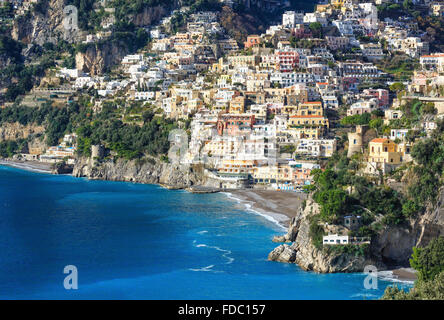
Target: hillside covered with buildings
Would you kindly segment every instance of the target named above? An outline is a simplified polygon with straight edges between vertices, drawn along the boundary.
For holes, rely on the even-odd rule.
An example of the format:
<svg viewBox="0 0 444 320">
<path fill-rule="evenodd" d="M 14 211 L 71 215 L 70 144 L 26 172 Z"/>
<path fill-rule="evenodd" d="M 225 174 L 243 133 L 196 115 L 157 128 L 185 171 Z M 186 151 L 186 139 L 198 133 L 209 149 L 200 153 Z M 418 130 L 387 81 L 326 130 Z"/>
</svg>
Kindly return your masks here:
<svg viewBox="0 0 444 320">
<path fill-rule="evenodd" d="M 308 270 L 324 272 L 360 272 L 369 261 L 380 266 L 407 265 L 414 246 L 423 246 L 443 234 L 444 102 L 444 52 L 442 35 L 444 2 L 422 0 L 390 1 L 333 0 L 303 5 L 295 1 L 215 1 L 109 1 L 3 0 L 1 4 L 0 57 L 0 157 L 22 161 L 37 161 L 72 167 L 75 176 L 163 184 L 173 188 L 200 188 L 204 190 L 261 189 L 310 194 L 309 198 L 291 223 L 288 234 L 275 240 L 286 242 L 270 254 L 270 260 L 298 263 Z M 65 25 L 64 5 L 74 5 L 78 10 L 78 25 Z"/>
</svg>

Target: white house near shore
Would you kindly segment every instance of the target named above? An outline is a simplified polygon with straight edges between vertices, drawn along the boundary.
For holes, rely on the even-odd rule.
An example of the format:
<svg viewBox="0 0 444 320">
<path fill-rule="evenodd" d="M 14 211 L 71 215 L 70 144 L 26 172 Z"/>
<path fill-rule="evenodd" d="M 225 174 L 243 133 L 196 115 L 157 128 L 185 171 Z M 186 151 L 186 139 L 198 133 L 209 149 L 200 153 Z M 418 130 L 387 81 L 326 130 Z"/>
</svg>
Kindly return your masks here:
<svg viewBox="0 0 444 320">
<path fill-rule="evenodd" d="M 323 236 L 323 244 L 326 245 L 349 244 L 349 236 L 347 235 L 344 236 L 336 234 L 332 234 L 332 235 Z"/>
</svg>

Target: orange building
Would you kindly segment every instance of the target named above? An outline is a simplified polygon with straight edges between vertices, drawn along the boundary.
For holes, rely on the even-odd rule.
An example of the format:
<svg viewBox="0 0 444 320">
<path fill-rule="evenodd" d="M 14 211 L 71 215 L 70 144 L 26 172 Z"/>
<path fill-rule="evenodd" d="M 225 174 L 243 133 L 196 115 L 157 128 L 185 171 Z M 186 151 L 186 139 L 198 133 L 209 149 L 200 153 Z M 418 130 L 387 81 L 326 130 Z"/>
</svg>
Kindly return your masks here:
<svg viewBox="0 0 444 320">
<path fill-rule="evenodd" d="M 251 35 L 247 37 L 247 41 L 243 43 L 245 44 L 244 45 L 245 49 L 254 48 L 252 47 L 257 47 L 260 45 L 261 41 L 261 40 L 260 36 L 256 35 Z"/>
</svg>

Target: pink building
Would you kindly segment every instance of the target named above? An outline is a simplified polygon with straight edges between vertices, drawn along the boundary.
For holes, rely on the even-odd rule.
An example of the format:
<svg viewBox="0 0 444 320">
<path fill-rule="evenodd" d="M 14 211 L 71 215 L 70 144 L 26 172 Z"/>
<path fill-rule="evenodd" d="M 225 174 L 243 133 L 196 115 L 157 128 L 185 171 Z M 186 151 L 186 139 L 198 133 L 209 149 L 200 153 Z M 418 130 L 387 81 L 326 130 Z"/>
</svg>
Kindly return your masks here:
<svg viewBox="0 0 444 320">
<path fill-rule="evenodd" d="M 297 38 L 299 39 L 304 38 L 310 38 L 312 37 L 312 33 L 310 30 L 310 29 L 305 28 L 303 24 L 299 24 L 294 28 L 292 30 L 292 35 Z"/>
<path fill-rule="evenodd" d="M 295 51 L 278 51 L 277 54 L 280 72 L 291 72 L 299 63 L 299 54 Z"/>
<path fill-rule="evenodd" d="M 255 122 L 255 116 L 247 114 L 222 114 L 217 122 L 217 129 L 219 135 L 227 134 L 232 136 L 237 134 L 243 131 L 247 131 L 252 129 Z"/>
</svg>

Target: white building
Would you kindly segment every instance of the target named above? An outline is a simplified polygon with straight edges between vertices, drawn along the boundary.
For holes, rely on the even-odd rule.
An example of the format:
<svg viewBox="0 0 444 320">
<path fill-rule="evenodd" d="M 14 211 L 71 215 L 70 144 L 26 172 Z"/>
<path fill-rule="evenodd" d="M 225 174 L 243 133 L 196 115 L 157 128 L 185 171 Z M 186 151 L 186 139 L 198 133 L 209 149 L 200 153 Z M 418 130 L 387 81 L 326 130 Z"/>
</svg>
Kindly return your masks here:
<svg viewBox="0 0 444 320">
<path fill-rule="evenodd" d="M 304 14 L 302 13 L 297 12 L 293 11 L 287 11 L 283 14 L 282 19 L 282 23 L 283 27 L 289 28 L 293 28 L 298 24 L 303 24 L 304 20 Z"/>
<path fill-rule="evenodd" d="M 439 72 L 443 72 L 444 70 L 444 53 L 437 53 L 429 55 L 424 55 L 420 57 L 420 63 L 423 69 L 432 70 L 430 69 L 435 70 Z"/>
<path fill-rule="evenodd" d="M 93 78 L 92 78 L 88 76 L 80 76 L 82 77 L 78 77 L 75 82 L 75 87 L 77 88 L 90 87 L 94 86 L 95 82 L 94 82 Z"/>
<path fill-rule="evenodd" d="M 324 108 L 330 108 L 337 109 L 339 106 L 339 102 L 336 96 L 332 95 L 328 95 L 330 96 L 322 96 L 322 99 Z"/>
<path fill-rule="evenodd" d="M 403 140 L 404 140 L 409 130 L 407 129 L 391 129 L 390 138 L 392 140 L 398 139 Z"/>
<path fill-rule="evenodd" d="M 67 78 L 67 77 L 75 79 L 82 76 L 85 76 L 86 74 L 80 70 L 76 69 L 69 69 L 65 67 L 58 71 L 57 76 L 65 78 Z"/>
<path fill-rule="evenodd" d="M 149 100 L 153 100 L 155 97 L 155 92 L 153 91 L 144 91 L 140 92 L 135 92 L 134 96 L 135 100 L 142 101 Z"/>
<path fill-rule="evenodd" d="M 129 55 L 125 56 L 122 60 L 122 64 L 135 64 L 139 63 L 143 61 L 143 55 L 141 54 L 132 54 L 134 55 Z"/>
<path fill-rule="evenodd" d="M 270 80 L 273 84 L 273 82 L 279 83 L 282 87 L 287 87 L 300 83 L 307 83 L 314 82 L 314 77 L 312 74 L 308 73 L 284 72 L 276 72 L 271 75 Z"/>
<path fill-rule="evenodd" d="M 337 234 L 333 234 L 331 235 L 323 236 L 323 243 L 324 245 L 328 245 L 349 244 L 349 236 L 345 235 L 346 236 L 342 236 Z"/>
<path fill-rule="evenodd" d="M 372 98 L 368 100 L 362 100 L 355 103 L 351 105 L 349 109 L 347 111 L 347 116 L 357 115 L 361 115 L 365 113 L 370 113 L 374 110 L 376 110 L 379 106 L 379 102 L 376 98 Z"/>
<path fill-rule="evenodd" d="M 295 152 L 296 154 L 305 156 L 310 157 L 331 157 L 336 150 L 336 139 L 301 139 L 298 140 Z"/>
<path fill-rule="evenodd" d="M 360 47 L 362 51 L 363 56 L 370 60 L 377 60 L 381 59 L 385 56 L 382 49 L 379 44 L 371 43 L 367 43 L 369 44 L 360 44 Z"/>
</svg>

